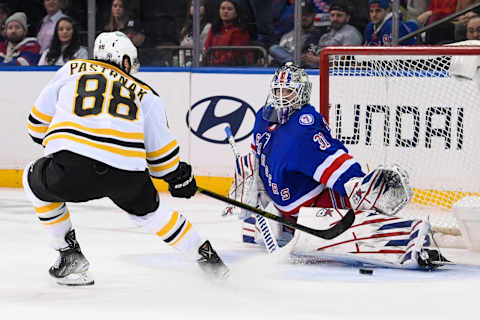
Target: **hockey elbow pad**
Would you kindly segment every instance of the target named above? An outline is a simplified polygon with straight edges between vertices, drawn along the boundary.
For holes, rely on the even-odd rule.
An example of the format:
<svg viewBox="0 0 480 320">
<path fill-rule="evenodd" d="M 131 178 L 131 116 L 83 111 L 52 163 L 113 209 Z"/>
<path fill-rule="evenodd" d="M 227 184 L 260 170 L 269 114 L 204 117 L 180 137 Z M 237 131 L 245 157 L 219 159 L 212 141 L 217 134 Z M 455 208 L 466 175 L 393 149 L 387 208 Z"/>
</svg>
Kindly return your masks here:
<svg viewBox="0 0 480 320">
<path fill-rule="evenodd" d="M 162 178 L 168 183 L 169 187 L 169 192 L 173 197 L 188 198 L 192 197 L 196 193 L 197 189 L 196 181 L 192 173 L 192 167 L 188 164 L 184 162 L 180 162 L 176 170 L 168 174 Z"/>
</svg>

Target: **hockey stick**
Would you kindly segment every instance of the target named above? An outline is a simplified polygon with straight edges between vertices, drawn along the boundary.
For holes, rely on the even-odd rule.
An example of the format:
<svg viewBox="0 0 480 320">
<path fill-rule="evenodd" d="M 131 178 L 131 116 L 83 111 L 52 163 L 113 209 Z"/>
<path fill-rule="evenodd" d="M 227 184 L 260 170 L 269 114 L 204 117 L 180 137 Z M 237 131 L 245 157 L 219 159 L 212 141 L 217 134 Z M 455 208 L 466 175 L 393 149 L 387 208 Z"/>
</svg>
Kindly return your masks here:
<svg viewBox="0 0 480 320">
<path fill-rule="evenodd" d="M 335 238 L 351 227 L 355 219 L 354 209 L 349 209 L 346 215 L 331 228 L 323 230 L 313 229 L 306 226 L 295 223 L 284 218 L 270 213 L 224 196 L 198 186 L 197 187 L 198 191 L 203 194 L 213 198 L 252 212 L 285 225 L 312 235 L 328 240 Z"/>
<path fill-rule="evenodd" d="M 278 244 L 276 239 L 273 235 L 272 229 L 269 223 L 264 217 L 260 215 L 255 215 L 257 227 L 261 234 L 265 244 L 267 251 L 271 254 L 278 249 Z M 235 158 L 237 168 L 239 165 L 240 157 L 241 157 L 234 139 L 231 129 L 229 125 L 227 125 L 224 130 L 225 130 L 226 136 L 231 148 Z"/>
</svg>

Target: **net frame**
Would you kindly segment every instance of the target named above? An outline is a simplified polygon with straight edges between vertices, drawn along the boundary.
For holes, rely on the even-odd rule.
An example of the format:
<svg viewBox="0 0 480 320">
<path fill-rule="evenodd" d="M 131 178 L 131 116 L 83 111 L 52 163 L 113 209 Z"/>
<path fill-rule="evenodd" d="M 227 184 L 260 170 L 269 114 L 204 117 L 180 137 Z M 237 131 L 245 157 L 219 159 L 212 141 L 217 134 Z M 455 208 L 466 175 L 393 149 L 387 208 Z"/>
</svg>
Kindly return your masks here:
<svg viewBox="0 0 480 320">
<path fill-rule="evenodd" d="M 330 76 L 332 72 L 330 67 L 331 61 L 331 57 L 340 55 L 349 56 L 354 56 L 358 55 L 365 56 L 383 56 L 387 57 L 398 56 L 465 56 L 480 55 L 480 46 L 471 46 L 460 45 L 456 46 L 433 46 L 399 47 L 365 47 L 355 46 L 333 47 L 327 47 L 323 49 L 320 55 L 319 75 L 320 85 L 320 113 L 329 124 L 330 100 Z M 435 231 L 449 235 L 460 236 L 460 231 L 457 224 L 452 225 L 451 221 L 446 225 L 433 225 Z M 452 198 L 452 203 L 465 196 L 472 195 L 480 196 L 480 194 L 465 192 L 467 193 L 450 194 L 446 195 Z"/>
</svg>

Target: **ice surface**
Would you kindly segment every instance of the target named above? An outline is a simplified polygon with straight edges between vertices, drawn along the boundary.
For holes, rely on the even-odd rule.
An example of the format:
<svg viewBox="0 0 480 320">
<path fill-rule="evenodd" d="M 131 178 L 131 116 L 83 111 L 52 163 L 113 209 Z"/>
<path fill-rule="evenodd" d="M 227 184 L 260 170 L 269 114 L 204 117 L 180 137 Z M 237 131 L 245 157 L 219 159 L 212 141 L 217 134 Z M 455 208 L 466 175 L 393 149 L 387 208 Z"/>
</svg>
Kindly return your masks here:
<svg viewBox="0 0 480 320">
<path fill-rule="evenodd" d="M 91 263 L 91 270 L 96 282 L 92 287 L 59 287 L 50 280 L 47 271 L 57 254 L 49 248 L 47 234 L 36 218 L 31 206 L 20 189 L 0 189 L 0 319 L 105 319 L 241 319 L 479 319 L 477 303 L 480 283 L 480 254 L 457 249 L 444 252 L 446 256 L 456 262 L 472 264 L 452 266 L 433 272 L 376 269 L 372 276 L 359 274 L 358 268 L 331 264 L 305 264 L 305 260 L 293 262 L 265 255 L 261 249 L 243 246 L 240 242 L 238 221 L 234 218 L 221 218 L 222 203 L 199 194 L 190 200 L 174 199 L 163 193 L 160 198 L 173 209 L 181 209 L 203 236 L 208 237 L 232 270 L 229 280 L 212 282 L 207 280 L 196 265 L 191 263 L 160 241 L 158 237 L 144 233 L 134 226 L 125 214 L 108 200 L 93 201 L 85 204 L 69 204 L 72 220 L 83 251 Z"/>
</svg>

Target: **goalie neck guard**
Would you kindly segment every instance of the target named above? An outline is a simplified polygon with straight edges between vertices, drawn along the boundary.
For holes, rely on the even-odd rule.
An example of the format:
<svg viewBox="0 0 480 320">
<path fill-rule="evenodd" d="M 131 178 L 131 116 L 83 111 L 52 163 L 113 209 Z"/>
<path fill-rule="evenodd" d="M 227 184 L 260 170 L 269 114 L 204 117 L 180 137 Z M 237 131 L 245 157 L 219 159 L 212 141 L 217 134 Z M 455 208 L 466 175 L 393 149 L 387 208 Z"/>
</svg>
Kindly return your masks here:
<svg viewBox="0 0 480 320">
<path fill-rule="evenodd" d="M 283 124 L 287 122 L 290 115 L 292 114 L 310 101 L 311 89 L 312 85 L 308 78 L 307 73 L 301 68 L 295 65 L 291 62 L 287 62 L 275 72 L 275 74 L 271 82 L 269 98 L 266 105 L 263 109 L 262 116 L 266 121 Z"/>
</svg>

